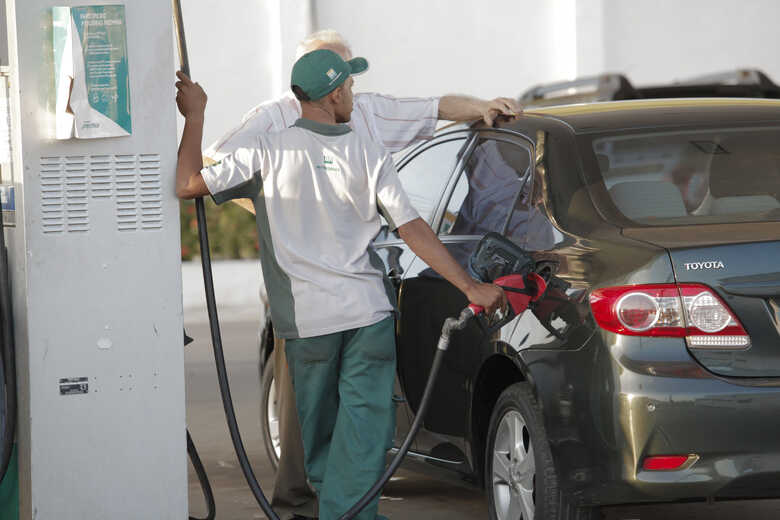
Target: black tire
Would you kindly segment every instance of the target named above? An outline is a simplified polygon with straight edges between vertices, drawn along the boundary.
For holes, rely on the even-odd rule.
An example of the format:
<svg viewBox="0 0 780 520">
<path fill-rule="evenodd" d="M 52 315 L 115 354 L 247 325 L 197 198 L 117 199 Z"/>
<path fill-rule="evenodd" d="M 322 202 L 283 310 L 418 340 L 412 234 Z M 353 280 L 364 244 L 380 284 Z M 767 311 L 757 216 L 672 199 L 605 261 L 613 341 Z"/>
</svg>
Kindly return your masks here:
<svg viewBox="0 0 780 520">
<path fill-rule="evenodd" d="M 554 464 L 544 428 L 541 409 L 527 383 L 515 383 L 504 390 L 498 399 L 491 415 L 485 451 L 485 485 L 488 496 L 489 519 L 494 520 L 575 520 L 597 520 L 602 518 L 598 508 L 576 506 L 569 503 L 560 491 Z M 520 439 L 520 443 L 510 442 L 509 438 Z M 510 449 L 509 445 L 519 444 L 517 449 Z M 499 462 L 503 466 L 493 469 Z M 532 454 L 525 457 L 530 449 Z M 506 465 L 502 462 L 506 456 Z"/>
<path fill-rule="evenodd" d="M 269 405 L 276 406 L 276 402 L 272 403 L 270 401 L 274 387 L 274 357 L 272 354 L 266 362 L 263 371 L 261 382 L 260 416 L 261 428 L 261 435 L 268 459 L 275 472 L 278 465 L 278 454 L 275 447 L 272 432 L 273 427 L 270 423 L 269 418 Z M 276 429 L 277 441 L 278 439 L 278 423 Z M 276 416 L 278 419 L 278 405 Z"/>
</svg>

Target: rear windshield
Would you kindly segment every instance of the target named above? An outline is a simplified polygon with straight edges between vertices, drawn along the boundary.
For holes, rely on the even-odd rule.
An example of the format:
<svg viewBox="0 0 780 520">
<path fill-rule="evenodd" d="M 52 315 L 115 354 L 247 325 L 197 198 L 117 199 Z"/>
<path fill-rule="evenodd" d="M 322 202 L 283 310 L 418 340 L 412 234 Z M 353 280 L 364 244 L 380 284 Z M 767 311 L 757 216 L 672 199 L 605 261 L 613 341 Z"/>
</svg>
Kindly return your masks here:
<svg viewBox="0 0 780 520">
<path fill-rule="evenodd" d="M 591 144 L 601 176 L 595 180 L 602 185 L 612 203 L 622 215 L 638 224 L 646 226 L 704 224 L 780 220 L 780 127 L 658 132 L 602 136 L 595 137 Z"/>
</svg>

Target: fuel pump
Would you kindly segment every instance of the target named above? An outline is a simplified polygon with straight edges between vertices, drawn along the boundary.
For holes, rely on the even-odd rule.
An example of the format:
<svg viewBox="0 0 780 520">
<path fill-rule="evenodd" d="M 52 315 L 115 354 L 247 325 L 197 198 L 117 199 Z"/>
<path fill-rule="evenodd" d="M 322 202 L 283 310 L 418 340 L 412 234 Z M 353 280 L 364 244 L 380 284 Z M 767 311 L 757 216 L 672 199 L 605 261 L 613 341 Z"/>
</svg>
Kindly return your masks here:
<svg viewBox="0 0 780 520">
<path fill-rule="evenodd" d="M 0 178 L 7 187 L 2 194 L 11 291 L 2 291 L 13 301 L 13 336 L 16 346 L 16 376 L 8 375 L 13 359 L 3 355 L 7 409 L 2 418 L 5 433 L 16 423 L 18 468 L 10 467 L 19 480 L 19 517 L 23 519 L 181 519 L 187 517 L 187 474 L 182 323 L 179 210 L 173 184 L 176 161 L 176 117 L 171 79 L 174 65 L 171 4 L 157 0 L 95 0 L 93 6 L 73 0 L 0 0 L 0 111 Z M 18 414 L 12 413 L 9 390 L 18 389 Z M 3 332 L 10 335 L 11 325 L 3 322 Z"/>
</svg>

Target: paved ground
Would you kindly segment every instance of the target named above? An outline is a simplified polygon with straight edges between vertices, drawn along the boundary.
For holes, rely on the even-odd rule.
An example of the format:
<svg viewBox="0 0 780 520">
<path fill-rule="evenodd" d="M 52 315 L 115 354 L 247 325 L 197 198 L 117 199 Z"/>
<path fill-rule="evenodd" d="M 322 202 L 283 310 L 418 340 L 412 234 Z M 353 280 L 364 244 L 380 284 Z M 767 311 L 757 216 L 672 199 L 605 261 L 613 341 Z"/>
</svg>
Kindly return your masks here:
<svg viewBox="0 0 780 520">
<path fill-rule="evenodd" d="M 186 350 L 187 400 L 188 426 L 208 472 L 216 497 L 218 519 L 259 519 L 264 518 L 245 482 L 233 451 L 220 402 L 207 325 L 199 321 L 186 324 L 187 333 L 197 339 Z M 261 486 L 269 491 L 273 476 L 259 438 L 259 383 L 257 371 L 256 323 L 244 320 L 222 324 L 228 368 L 232 385 L 231 389 L 245 446 Z M 453 488 L 444 483 L 402 470 L 386 488 L 381 501 L 380 512 L 394 519 L 459 520 L 486 518 L 486 502 L 481 493 L 463 488 Z M 761 520 L 780 519 L 780 500 L 735 502 L 712 504 L 687 504 L 663 507 L 651 506 L 610 508 L 605 513 L 606 520 Z M 194 472 L 190 471 L 190 515 L 205 517 L 205 506 Z"/>
</svg>

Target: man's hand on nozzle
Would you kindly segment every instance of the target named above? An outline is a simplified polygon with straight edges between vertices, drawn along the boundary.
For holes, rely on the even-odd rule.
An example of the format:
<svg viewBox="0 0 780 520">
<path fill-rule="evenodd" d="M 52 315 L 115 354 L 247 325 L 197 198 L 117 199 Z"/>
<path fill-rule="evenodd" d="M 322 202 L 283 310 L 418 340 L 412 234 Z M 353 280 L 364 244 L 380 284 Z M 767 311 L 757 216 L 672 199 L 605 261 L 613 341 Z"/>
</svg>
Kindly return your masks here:
<svg viewBox="0 0 780 520">
<path fill-rule="evenodd" d="M 483 108 L 483 120 L 489 127 L 493 126 L 495 120 L 498 115 L 513 116 L 519 116 L 522 112 L 522 106 L 515 100 L 510 98 L 500 97 L 490 101 L 486 101 Z"/>
<path fill-rule="evenodd" d="M 181 71 L 177 71 L 176 75 L 180 79 L 175 84 L 177 91 L 176 100 L 179 111 L 186 118 L 203 118 L 207 101 L 207 96 L 205 92 L 199 84 L 191 81 L 189 77 Z"/>
<path fill-rule="evenodd" d="M 465 293 L 470 303 L 483 307 L 487 316 L 491 316 L 497 309 L 505 310 L 507 306 L 507 300 L 504 290 L 497 285 L 488 283 L 474 282 L 470 289 Z"/>
</svg>

